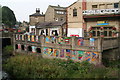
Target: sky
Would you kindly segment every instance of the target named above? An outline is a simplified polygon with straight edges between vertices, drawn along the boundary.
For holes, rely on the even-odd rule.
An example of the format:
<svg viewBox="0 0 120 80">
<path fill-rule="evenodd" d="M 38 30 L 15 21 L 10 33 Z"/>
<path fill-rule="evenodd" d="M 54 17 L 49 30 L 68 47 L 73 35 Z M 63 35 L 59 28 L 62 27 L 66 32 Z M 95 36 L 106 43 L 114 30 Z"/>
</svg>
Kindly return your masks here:
<svg viewBox="0 0 120 80">
<path fill-rule="evenodd" d="M 55 6 L 59 5 L 63 7 L 66 7 L 70 5 L 76 1 L 78 0 L 0 0 L 0 4 L 3 6 L 7 6 L 12 10 L 13 10 L 16 17 L 17 21 L 22 21 L 20 22 L 27 21 L 29 22 L 29 15 L 33 14 L 34 13 L 35 13 L 36 8 L 40 8 L 40 12 L 43 13 L 41 12 L 45 13 L 49 5 L 54 5 Z"/>
</svg>

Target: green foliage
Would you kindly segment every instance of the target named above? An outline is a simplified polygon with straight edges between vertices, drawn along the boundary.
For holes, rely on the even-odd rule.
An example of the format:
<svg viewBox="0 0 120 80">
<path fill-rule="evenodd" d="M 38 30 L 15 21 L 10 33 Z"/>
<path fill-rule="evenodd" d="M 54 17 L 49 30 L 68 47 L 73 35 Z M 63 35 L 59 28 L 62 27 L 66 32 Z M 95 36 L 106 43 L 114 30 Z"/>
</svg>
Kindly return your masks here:
<svg viewBox="0 0 120 80">
<path fill-rule="evenodd" d="M 14 12 L 9 8 L 5 6 L 3 6 L 2 9 L 2 23 L 3 23 L 11 28 L 15 26 L 14 25 L 16 24 L 16 18 Z"/>
<path fill-rule="evenodd" d="M 8 56 L 12 55 L 13 51 L 13 46 L 11 45 L 7 46 L 3 49 L 3 56 Z"/>
<path fill-rule="evenodd" d="M 97 68 L 93 65 L 87 62 L 81 62 L 83 63 L 75 62 L 71 61 L 73 60 L 64 61 L 66 60 L 56 59 L 45 59 L 41 58 L 38 56 L 29 55 L 25 55 L 19 54 L 21 55 L 17 55 L 14 57 L 12 57 L 5 62 L 7 63 L 3 65 L 3 69 L 7 71 L 9 73 L 15 78 L 117 78 L 118 76 L 117 74 L 118 68 Z"/>
</svg>

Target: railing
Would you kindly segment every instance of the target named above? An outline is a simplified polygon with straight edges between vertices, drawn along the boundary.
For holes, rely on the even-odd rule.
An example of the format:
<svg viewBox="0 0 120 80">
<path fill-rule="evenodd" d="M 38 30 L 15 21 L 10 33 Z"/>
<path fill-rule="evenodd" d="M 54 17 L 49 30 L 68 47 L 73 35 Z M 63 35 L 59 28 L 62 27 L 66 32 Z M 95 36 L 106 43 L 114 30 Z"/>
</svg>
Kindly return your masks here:
<svg viewBox="0 0 120 80">
<path fill-rule="evenodd" d="M 93 39 L 95 38 L 91 38 L 75 37 L 68 37 L 52 36 L 42 36 L 34 35 L 30 35 L 16 34 L 15 37 L 15 41 L 18 42 L 33 43 L 34 45 L 34 43 L 44 47 L 60 48 L 64 48 L 69 49 L 78 50 L 93 51 L 102 52 L 104 50 L 113 48 L 118 47 L 118 39 L 116 38 L 105 38 L 103 39 L 99 38 Z"/>
</svg>

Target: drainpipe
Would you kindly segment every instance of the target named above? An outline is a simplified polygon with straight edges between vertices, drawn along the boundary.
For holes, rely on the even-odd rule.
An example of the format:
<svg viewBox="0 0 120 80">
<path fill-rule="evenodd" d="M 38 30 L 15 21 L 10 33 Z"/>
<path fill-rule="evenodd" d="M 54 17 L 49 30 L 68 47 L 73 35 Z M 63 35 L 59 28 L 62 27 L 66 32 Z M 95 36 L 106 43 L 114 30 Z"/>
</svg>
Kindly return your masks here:
<svg viewBox="0 0 120 80">
<path fill-rule="evenodd" d="M 86 10 L 86 0 L 82 0 L 82 11 L 85 10 Z M 83 33 L 85 37 L 86 31 L 86 24 L 84 18 L 83 19 L 82 23 L 83 21 L 83 27 L 84 33 Z M 83 17 L 83 14 L 82 15 Z"/>
<path fill-rule="evenodd" d="M 66 37 L 68 33 L 68 13 L 67 9 L 69 8 L 66 8 Z"/>
</svg>

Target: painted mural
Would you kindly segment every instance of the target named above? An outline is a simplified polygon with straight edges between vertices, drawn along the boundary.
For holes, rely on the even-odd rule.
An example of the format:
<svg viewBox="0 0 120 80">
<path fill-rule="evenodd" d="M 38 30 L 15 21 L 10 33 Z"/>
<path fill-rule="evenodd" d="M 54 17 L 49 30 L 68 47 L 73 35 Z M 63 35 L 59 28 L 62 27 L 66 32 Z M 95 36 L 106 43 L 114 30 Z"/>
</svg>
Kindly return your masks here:
<svg viewBox="0 0 120 80">
<path fill-rule="evenodd" d="M 28 41 L 30 41 L 30 35 L 28 35 Z"/>
<path fill-rule="evenodd" d="M 78 39 L 78 45 L 83 46 L 84 44 L 84 38 L 80 37 Z"/>
<path fill-rule="evenodd" d="M 46 36 L 45 41 L 45 43 L 50 43 L 50 36 Z"/>
<path fill-rule="evenodd" d="M 28 45 L 24 45 L 24 50 L 27 51 L 27 49 Z"/>
<path fill-rule="evenodd" d="M 85 52 L 83 51 L 77 51 L 78 55 L 78 60 L 82 60 Z"/>
<path fill-rule="evenodd" d="M 53 55 L 54 57 L 58 57 L 59 53 L 58 49 L 53 49 Z"/>
<path fill-rule="evenodd" d="M 16 40 L 19 40 L 19 38 L 17 34 L 16 36 Z"/>
<path fill-rule="evenodd" d="M 61 51 L 60 49 L 60 57 L 62 57 L 63 59 L 65 51 L 63 48 Z"/>
<path fill-rule="evenodd" d="M 44 47 L 44 49 L 43 50 L 45 51 L 43 51 L 44 55 L 51 56 L 53 55 L 53 48 Z"/>
<path fill-rule="evenodd" d="M 73 50 L 72 52 L 72 56 L 71 59 L 73 59 L 73 60 L 77 59 L 77 51 Z"/>
<path fill-rule="evenodd" d="M 95 40 L 94 38 L 90 38 L 90 46 L 94 46 Z"/>
<path fill-rule="evenodd" d="M 18 44 L 18 49 L 21 49 L 21 44 Z"/>
<path fill-rule="evenodd" d="M 36 51 L 36 47 L 34 46 L 32 46 L 32 52 L 35 53 Z"/>
<path fill-rule="evenodd" d="M 70 58 L 70 52 L 72 52 L 68 49 L 66 49 L 66 58 Z"/>
<path fill-rule="evenodd" d="M 34 36 L 33 34 L 32 36 L 32 42 L 34 42 L 35 41 Z"/>
</svg>

